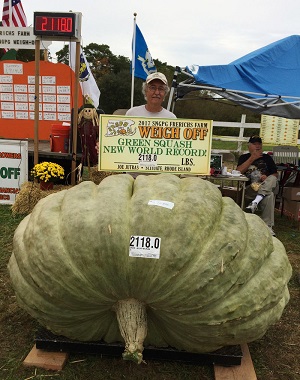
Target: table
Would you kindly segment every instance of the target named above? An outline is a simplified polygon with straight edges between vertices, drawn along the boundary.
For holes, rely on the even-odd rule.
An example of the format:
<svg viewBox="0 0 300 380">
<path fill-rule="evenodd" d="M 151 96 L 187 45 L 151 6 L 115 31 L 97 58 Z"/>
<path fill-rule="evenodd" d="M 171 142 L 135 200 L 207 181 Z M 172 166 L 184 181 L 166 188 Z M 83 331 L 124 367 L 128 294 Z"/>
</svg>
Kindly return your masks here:
<svg viewBox="0 0 300 380">
<path fill-rule="evenodd" d="M 246 176 L 242 175 L 238 176 L 228 175 L 215 175 L 217 176 L 207 175 L 209 176 L 204 176 L 201 178 L 208 180 L 213 183 L 221 185 L 220 186 L 220 190 L 222 191 L 225 187 L 224 183 L 229 182 L 231 182 L 232 186 L 236 187 L 236 203 L 239 203 L 238 200 L 241 193 L 241 200 L 240 205 L 241 209 L 244 209 L 245 203 L 245 193 L 246 185 L 249 180 Z"/>
</svg>

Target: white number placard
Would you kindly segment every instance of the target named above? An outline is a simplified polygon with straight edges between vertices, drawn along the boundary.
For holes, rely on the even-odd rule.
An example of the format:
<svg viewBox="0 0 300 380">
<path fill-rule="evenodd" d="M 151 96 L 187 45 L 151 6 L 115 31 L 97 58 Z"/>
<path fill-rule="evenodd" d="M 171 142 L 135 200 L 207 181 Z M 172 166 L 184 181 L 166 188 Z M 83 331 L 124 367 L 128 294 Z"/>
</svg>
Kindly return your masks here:
<svg viewBox="0 0 300 380">
<path fill-rule="evenodd" d="M 130 238 L 129 255 L 131 257 L 137 257 L 148 258 L 159 259 L 160 256 L 161 238 L 157 237 L 145 236 L 136 236 L 132 235 Z"/>
<path fill-rule="evenodd" d="M 142 166 L 146 165 L 151 166 L 156 166 L 157 164 L 157 155 L 155 154 L 139 154 L 138 159 L 139 161 L 139 165 Z"/>
</svg>

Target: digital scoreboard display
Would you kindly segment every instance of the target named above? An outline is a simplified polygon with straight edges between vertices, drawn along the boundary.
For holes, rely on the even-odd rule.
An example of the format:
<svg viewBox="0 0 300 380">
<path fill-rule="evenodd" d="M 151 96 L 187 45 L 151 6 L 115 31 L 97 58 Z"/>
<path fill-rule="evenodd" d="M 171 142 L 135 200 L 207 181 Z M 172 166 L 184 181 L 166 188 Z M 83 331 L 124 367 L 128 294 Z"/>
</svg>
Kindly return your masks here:
<svg viewBox="0 0 300 380">
<path fill-rule="evenodd" d="M 50 12 L 34 12 L 34 35 L 38 36 L 69 37 L 78 37 L 78 14 L 69 12 L 64 13 Z"/>
</svg>

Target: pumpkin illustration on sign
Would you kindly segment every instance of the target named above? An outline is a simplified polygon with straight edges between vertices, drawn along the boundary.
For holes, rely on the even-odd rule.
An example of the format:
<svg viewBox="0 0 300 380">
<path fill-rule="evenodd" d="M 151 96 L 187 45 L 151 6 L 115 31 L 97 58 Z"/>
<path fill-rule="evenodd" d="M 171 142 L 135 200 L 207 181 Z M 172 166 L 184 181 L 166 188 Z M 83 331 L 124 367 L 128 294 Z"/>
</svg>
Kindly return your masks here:
<svg viewBox="0 0 300 380">
<path fill-rule="evenodd" d="M 78 132 L 80 137 L 82 152 L 82 164 L 85 166 L 92 166 L 97 165 L 98 161 L 98 155 L 95 147 L 98 140 L 99 133 L 98 129 L 99 125 L 99 121 L 98 116 L 96 109 L 93 104 L 87 103 L 81 107 L 78 116 Z"/>
</svg>

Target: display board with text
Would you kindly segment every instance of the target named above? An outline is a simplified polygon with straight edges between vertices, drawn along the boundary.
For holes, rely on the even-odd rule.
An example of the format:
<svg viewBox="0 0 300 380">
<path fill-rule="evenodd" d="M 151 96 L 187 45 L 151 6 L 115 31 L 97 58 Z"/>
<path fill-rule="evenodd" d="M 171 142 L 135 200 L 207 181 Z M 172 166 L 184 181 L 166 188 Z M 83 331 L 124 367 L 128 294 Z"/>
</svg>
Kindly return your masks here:
<svg viewBox="0 0 300 380">
<path fill-rule="evenodd" d="M 299 126 L 299 119 L 289 119 L 281 117 L 265 115 L 262 115 L 261 120 L 261 124 L 260 135 L 262 139 L 264 144 L 279 145 L 297 145 L 298 134 Z"/>
<path fill-rule="evenodd" d="M 141 117 L 137 117 L 100 114 L 99 147 L 99 171 L 137 172 L 142 173 L 149 172 L 166 172 L 180 174 L 199 174 L 207 175 L 210 171 L 210 158 L 212 135 L 212 120 L 139 118 Z"/>
<path fill-rule="evenodd" d="M 13 204 L 22 184 L 28 180 L 28 142 L 26 141 L 10 140 L 0 139 L 0 204 Z"/>
<path fill-rule="evenodd" d="M 3 25 L 0 29 L 0 48 L 11 49 L 35 49 L 35 45 L 36 37 L 33 33 L 33 27 L 3 27 Z M 47 49 L 51 45 L 51 41 L 42 40 L 44 41 L 41 45 L 41 49 Z"/>
<path fill-rule="evenodd" d="M 35 98 L 35 62 L 5 61 L 0 61 L 0 136 L 4 138 L 15 138 L 19 139 L 28 138 L 34 138 Z M 75 76 L 73 70 L 67 65 L 60 63 L 55 64 L 50 62 L 41 61 L 40 66 L 39 89 L 39 140 L 45 140 L 49 139 L 52 124 L 61 124 L 64 122 L 71 123 L 71 111 L 73 107 L 74 101 Z M 82 105 L 82 93 L 79 85 L 78 105 Z"/>
</svg>

